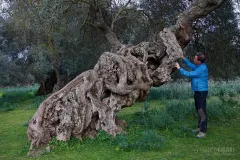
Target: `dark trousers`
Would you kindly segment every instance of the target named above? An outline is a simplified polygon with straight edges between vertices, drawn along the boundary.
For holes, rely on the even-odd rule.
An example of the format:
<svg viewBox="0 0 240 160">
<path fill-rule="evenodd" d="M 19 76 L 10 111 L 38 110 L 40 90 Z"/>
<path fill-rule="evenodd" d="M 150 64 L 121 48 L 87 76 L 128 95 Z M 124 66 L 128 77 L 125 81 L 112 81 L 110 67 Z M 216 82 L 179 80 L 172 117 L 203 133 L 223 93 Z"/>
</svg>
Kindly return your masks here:
<svg viewBox="0 0 240 160">
<path fill-rule="evenodd" d="M 207 129 L 207 121 L 206 104 L 206 100 L 208 93 L 208 91 L 195 91 L 194 93 L 194 97 L 196 110 L 198 117 L 198 128 L 200 128 L 200 132 L 206 133 Z"/>
</svg>

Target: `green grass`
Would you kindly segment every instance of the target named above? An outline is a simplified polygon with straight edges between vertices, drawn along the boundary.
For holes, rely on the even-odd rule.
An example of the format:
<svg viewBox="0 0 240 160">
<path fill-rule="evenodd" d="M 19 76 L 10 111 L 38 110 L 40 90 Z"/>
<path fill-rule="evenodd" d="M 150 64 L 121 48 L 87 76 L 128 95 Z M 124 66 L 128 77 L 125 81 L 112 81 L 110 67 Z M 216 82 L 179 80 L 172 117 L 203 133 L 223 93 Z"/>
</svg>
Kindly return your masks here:
<svg viewBox="0 0 240 160">
<path fill-rule="evenodd" d="M 193 100 L 187 84 L 182 85 L 176 84 L 173 85 L 174 90 L 171 90 L 171 85 L 152 89 L 148 101 L 135 103 L 132 107 L 122 109 L 118 116 L 127 121 L 128 125 L 124 130 L 128 133 L 124 135 L 118 135 L 114 138 L 101 131 L 100 131 L 95 139 L 85 139 L 81 141 L 73 137 L 69 142 L 59 142 L 54 138 L 49 144 L 53 149 L 37 157 L 27 157 L 29 146 L 26 133 L 28 120 L 32 117 L 35 112 L 37 107 L 45 97 L 37 97 L 33 94 L 29 94 L 29 92 L 33 93 L 37 90 L 28 88 L 0 90 L 0 105 L 4 104 L 6 99 L 10 106 L 15 105 L 10 111 L 7 107 L 0 111 L 0 159 L 7 160 L 18 159 L 54 159 L 59 160 L 63 159 L 100 160 L 117 159 L 125 160 L 135 159 L 143 160 L 174 159 L 190 159 L 239 159 L 240 153 L 240 130 L 239 126 L 240 120 L 239 115 L 240 101 L 239 87 L 228 87 L 233 86 L 240 81 L 232 81 L 227 84 L 214 82 L 214 94 L 209 94 L 208 101 L 208 107 L 209 119 L 207 137 L 204 139 L 196 139 L 194 134 L 190 133 L 191 129 L 196 127 L 196 118 L 194 108 Z M 180 96 L 181 90 L 185 90 Z M 163 92 L 165 94 L 157 94 Z"/>
<path fill-rule="evenodd" d="M 28 142 L 26 133 L 27 127 L 25 124 L 33 114 L 35 110 L 13 110 L 15 111 L 0 113 L 0 159 L 18 159 L 20 153 L 22 149 L 27 143 Z"/>
</svg>

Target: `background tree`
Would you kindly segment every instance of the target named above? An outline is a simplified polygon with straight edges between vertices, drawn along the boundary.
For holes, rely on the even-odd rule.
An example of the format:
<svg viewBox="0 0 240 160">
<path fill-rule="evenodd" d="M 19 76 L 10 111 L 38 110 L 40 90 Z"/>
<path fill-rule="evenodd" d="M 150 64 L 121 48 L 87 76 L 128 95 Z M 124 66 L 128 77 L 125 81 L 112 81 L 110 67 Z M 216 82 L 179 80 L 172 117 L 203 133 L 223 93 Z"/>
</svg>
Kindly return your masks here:
<svg viewBox="0 0 240 160">
<path fill-rule="evenodd" d="M 13 23 L 13 18 L 5 19 L 1 17 L 0 18 L 0 25 L 1 23 L 0 30 L 0 55 L 1 57 L 0 62 L 1 60 L 0 69 L 1 74 L 0 81 L 0 86 L 6 86 L 22 84 L 28 84 L 33 82 L 33 76 L 27 72 L 26 67 L 27 69 L 26 62 L 26 58 L 28 54 L 28 50 L 26 46 L 27 45 L 24 45 L 22 40 L 18 35 L 18 30 L 14 28 Z"/>
<path fill-rule="evenodd" d="M 197 51 L 205 52 L 208 54 L 208 58 L 207 62 L 209 69 L 209 74 L 211 79 L 216 79 L 220 80 L 223 79 L 227 80 L 237 78 L 240 74 L 239 69 L 239 49 L 240 31 L 238 27 L 238 22 L 236 19 L 236 15 L 234 12 L 233 5 L 231 1 L 227 1 L 221 8 L 221 10 L 217 10 L 213 12 L 206 17 L 202 19 L 197 21 L 194 26 L 195 26 L 195 32 L 193 41 L 188 46 L 186 51 L 189 56 L 193 57 Z"/>
<path fill-rule="evenodd" d="M 73 3 L 69 3 L 65 1 L 15 1 L 10 3 L 9 12 L 11 11 L 11 19 L 13 19 L 12 26 L 17 26 L 12 29 L 19 34 L 14 36 L 20 38 L 25 37 L 23 46 L 30 46 L 27 58 L 27 71 L 35 77 L 35 81 L 41 84 L 38 94 L 47 94 L 53 92 L 53 86 L 57 90 L 64 86 L 64 85 L 78 74 L 88 69 L 93 67 L 97 60 L 101 51 L 106 49 L 108 45 L 104 45 L 104 39 L 99 36 L 99 31 L 94 30 L 90 33 L 88 28 L 84 26 L 87 15 L 86 9 L 82 6 L 77 5 Z M 85 61 L 92 58 L 92 62 Z"/>
</svg>

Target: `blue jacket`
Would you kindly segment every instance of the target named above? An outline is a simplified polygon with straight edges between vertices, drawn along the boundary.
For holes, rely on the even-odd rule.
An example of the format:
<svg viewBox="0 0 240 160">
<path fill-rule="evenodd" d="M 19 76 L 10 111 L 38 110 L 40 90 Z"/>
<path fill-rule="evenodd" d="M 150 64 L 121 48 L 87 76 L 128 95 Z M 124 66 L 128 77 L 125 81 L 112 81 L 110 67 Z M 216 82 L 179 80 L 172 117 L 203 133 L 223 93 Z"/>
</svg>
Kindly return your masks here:
<svg viewBox="0 0 240 160">
<path fill-rule="evenodd" d="M 197 65 L 192 63 L 186 58 L 184 58 L 184 61 L 187 66 L 192 70 L 190 71 L 186 71 L 185 69 L 181 68 L 180 67 L 180 71 L 181 75 L 191 78 L 191 87 L 193 91 L 208 91 L 208 69 L 205 63 L 204 63 Z"/>
</svg>

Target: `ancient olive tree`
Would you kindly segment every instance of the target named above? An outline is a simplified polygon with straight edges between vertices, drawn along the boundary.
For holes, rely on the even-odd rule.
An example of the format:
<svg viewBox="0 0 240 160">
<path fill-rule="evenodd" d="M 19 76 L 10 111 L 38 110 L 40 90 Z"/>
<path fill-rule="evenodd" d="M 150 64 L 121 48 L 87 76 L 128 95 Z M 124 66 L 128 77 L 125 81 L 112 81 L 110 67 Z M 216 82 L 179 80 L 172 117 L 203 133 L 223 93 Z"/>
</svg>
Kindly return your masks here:
<svg viewBox="0 0 240 160">
<path fill-rule="evenodd" d="M 195 0 L 183 13 L 179 14 L 175 25 L 160 31 L 155 40 L 150 42 L 142 42 L 134 46 L 121 44 L 112 30 L 104 21 L 101 10 L 96 10 L 96 20 L 95 24 L 105 35 L 107 39 L 113 47 L 112 52 L 105 52 L 102 54 L 94 68 L 81 74 L 74 79 L 63 88 L 49 97 L 41 104 L 33 117 L 30 121 L 27 133 L 31 143 L 29 155 L 37 154 L 39 150 L 43 148 L 51 139 L 54 135 L 59 140 L 65 141 L 69 140 L 72 135 L 80 139 L 85 136 L 94 137 L 98 130 L 103 130 L 112 136 L 124 132 L 121 127 L 122 121 L 115 117 L 121 108 L 131 106 L 137 100 L 144 100 L 149 93 L 149 89 L 153 86 L 159 86 L 167 82 L 171 79 L 171 74 L 174 70 L 176 60 L 183 54 L 182 50 L 188 43 L 191 39 L 192 35 L 192 23 L 196 20 L 206 15 L 220 6 L 225 0 Z"/>
</svg>

